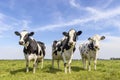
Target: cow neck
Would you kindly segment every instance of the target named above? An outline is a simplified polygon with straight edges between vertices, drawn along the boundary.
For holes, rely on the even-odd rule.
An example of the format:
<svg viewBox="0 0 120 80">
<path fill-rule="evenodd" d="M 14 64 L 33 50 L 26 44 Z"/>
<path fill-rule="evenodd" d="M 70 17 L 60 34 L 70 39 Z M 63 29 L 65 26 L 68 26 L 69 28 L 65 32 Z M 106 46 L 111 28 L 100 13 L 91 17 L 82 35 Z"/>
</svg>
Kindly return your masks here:
<svg viewBox="0 0 120 80">
<path fill-rule="evenodd" d="M 26 50 L 29 44 L 29 41 L 28 40 L 24 46 Z"/>
<path fill-rule="evenodd" d="M 30 42 L 34 39 L 29 38 L 25 45 L 23 46 L 27 49 L 30 44 Z"/>
</svg>

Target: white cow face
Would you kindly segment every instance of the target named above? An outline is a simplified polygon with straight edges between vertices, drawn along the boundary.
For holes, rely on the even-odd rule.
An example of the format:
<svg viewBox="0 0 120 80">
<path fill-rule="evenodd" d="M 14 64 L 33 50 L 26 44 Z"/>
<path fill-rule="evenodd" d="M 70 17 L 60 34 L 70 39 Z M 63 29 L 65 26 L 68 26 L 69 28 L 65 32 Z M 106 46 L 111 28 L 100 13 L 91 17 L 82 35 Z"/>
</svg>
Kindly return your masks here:
<svg viewBox="0 0 120 80">
<path fill-rule="evenodd" d="M 67 33 L 68 32 L 63 32 L 63 35 L 67 37 L 68 41 L 68 45 L 75 45 L 76 43 L 77 37 L 83 32 L 81 31 L 76 32 L 74 29 L 72 29 Z"/>
<path fill-rule="evenodd" d="M 90 41 L 90 42 L 93 48 L 93 49 L 98 50 L 100 49 L 100 40 L 104 40 L 105 38 L 105 36 L 102 36 L 96 35 L 87 39 Z"/>
<path fill-rule="evenodd" d="M 20 36 L 19 44 L 21 45 L 25 45 L 29 39 L 29 36 L 31 36 L 35 33 L 33 32 L 28 33 L 25 29 L 24 32 L 23 30 L 20 34 L 18 31 L 15 31 L 15 34 L 18 36 Z"/>
</svg>

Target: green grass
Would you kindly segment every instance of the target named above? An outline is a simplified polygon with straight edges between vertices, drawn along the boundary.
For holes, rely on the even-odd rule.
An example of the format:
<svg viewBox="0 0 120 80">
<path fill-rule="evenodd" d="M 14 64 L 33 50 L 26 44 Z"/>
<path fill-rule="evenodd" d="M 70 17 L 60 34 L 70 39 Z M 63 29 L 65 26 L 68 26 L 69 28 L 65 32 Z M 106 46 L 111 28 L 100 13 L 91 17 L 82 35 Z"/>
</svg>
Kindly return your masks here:
<svg viewBox="0 0 120 80">
<path fill-rule="evenodd" d="M 38 69 L 37 69 L 35 74 L 32 73 L 32 63 L 31 61 L 30 68 L 30 72 L 26 73 L 25 70 L 25 61 L 23 60 L 0 60 L 0 80 L 120 80 L 120 61 L 118 60 L 98 60 L 97 69 L 95 72 L 93 68 L 93 64 L 92 64 L 91 68 L 92 66 L 92 71 L 83 70 L 82 66 L 82 62 L 80 60 L 78 61 L 76 60 L 72 61 L 71 68 L 72 66 L 72 70 L 71 74 L 65 74 L 64 72 L 64 68 L 62 60 L 60 63 L 60 69 L 57 69 L 57 65 L 55 61 L 55 67 L 53 70 L 51 67 L 51 60 L 45 60 L 44 63 L 44 68 L 42 69 L 40 69 L 40 63 L 38 67 Z"/>
</svg>

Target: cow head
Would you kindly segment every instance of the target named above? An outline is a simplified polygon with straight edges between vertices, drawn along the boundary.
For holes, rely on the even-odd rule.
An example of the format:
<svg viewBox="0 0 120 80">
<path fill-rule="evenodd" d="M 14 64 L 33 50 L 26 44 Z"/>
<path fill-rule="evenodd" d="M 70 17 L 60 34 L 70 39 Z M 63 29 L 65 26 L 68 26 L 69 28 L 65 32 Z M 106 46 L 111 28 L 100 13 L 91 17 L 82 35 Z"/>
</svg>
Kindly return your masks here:
<svg viewBox="0 0 120 80">
<path fill-rule="evenodd" d="M 74 29 L 72 29 L 68 32 L 63 32 L 63 34 L 68 40 L 68 45 L 75 45 L 76 43 L 77 37 L 83 32 L 81 31 L 76 32 Z"/>
<path fill-rule="evenodd" d="M 105 38 L 105 36 L 102 36 L 96 35 L 87 39 L 90 41 L 90 47 L 95 50 L 99 50 L 100 48 L 100 43 L 99 45 L 100 41 L 100 40 L 104 40 Z"/>
<path fill-rule="evenodd" d="M 34 32 L 30 32 L 30 33 L 25 30 L 24 30 L 21 32 L 15 31 L 15 34 L 18 36 L 20 36 L 19 44 L 21 45 L 25 45 L 29 39 L 30 36 L 34 35 Z"/>
</svg>

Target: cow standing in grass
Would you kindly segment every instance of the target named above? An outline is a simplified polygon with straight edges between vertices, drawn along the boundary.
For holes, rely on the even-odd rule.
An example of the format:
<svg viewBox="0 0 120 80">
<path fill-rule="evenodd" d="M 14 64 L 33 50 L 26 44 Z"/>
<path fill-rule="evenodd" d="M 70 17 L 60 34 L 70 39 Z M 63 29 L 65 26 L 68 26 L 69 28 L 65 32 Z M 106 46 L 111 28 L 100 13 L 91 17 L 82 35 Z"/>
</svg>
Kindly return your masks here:
<svg viewBox="0 0 120 80">
<path fill-rule="evenodd" d="M 98 51 L 100 48 L 100 43 L 99 45 L 100 40 L 104 40 L 105 38 L 105 36 L 94 35 L 93 37 L 88 38 L 89 41 L 80 45 L 79 48 L 79 49 L 81 56 L 83 64 L 84 69 L 87 69 L 86 59 L 87 61 L 88 59 L 88 66 L 89 64 L 88 70 L 90 71 L 91 69 L 90 64 L 91 66 L 91 60 L 93 57 L 94 63 L 94 69 L 96 70 L 97 57 Z"/>
<path fill-rule="evenodd" d="M 30 60 L 34 60 L 33 67 L 33 73 L 35 73 L 35 70 L 39 62 L 41 62 L 42 63 L 41 68 L 43 68 L 43 61 L 45 54 L 45 47 L 44 43 L 40 42 L 41 41 L 37 41 L 34 39 L 30 37 L 34 35 L 34 32 L 30 32 L 30 33 L 25 30 L 23 31 L 21 33 L 17 31 L 15 31 L 15 34 L 18 36 L 20 36 L 19 44 L 24 46 L 24 49 L 23 50 L 26 61 L 26 72 L 29 72 L 29 66 Z"/>
<path fill-rule="evenodd" d="M 65 73 L 67 73 L 67 66 L 69 69 L 69 73 L 71 73 L 71 65 L 70 65 L 72 60 L 73 54 L 75 50 L 75 44 L 76 46 L 77 37 L 83 32 L 81 31 L 76 32 L 74 29 L 72 29 L 68 32 L 63 32 L 64 38 L 60 40 L 57 41 L 57 40 L 53 42 L 52 49 L 52 67 L 54 67 L 54 60 L 57 60 L 58 66 L 59 69 L 59 60 L 63 59 L 62 60 L 64 61 Z M 68 63 L 67 61 L 68 59 Z"/>
</svg>

